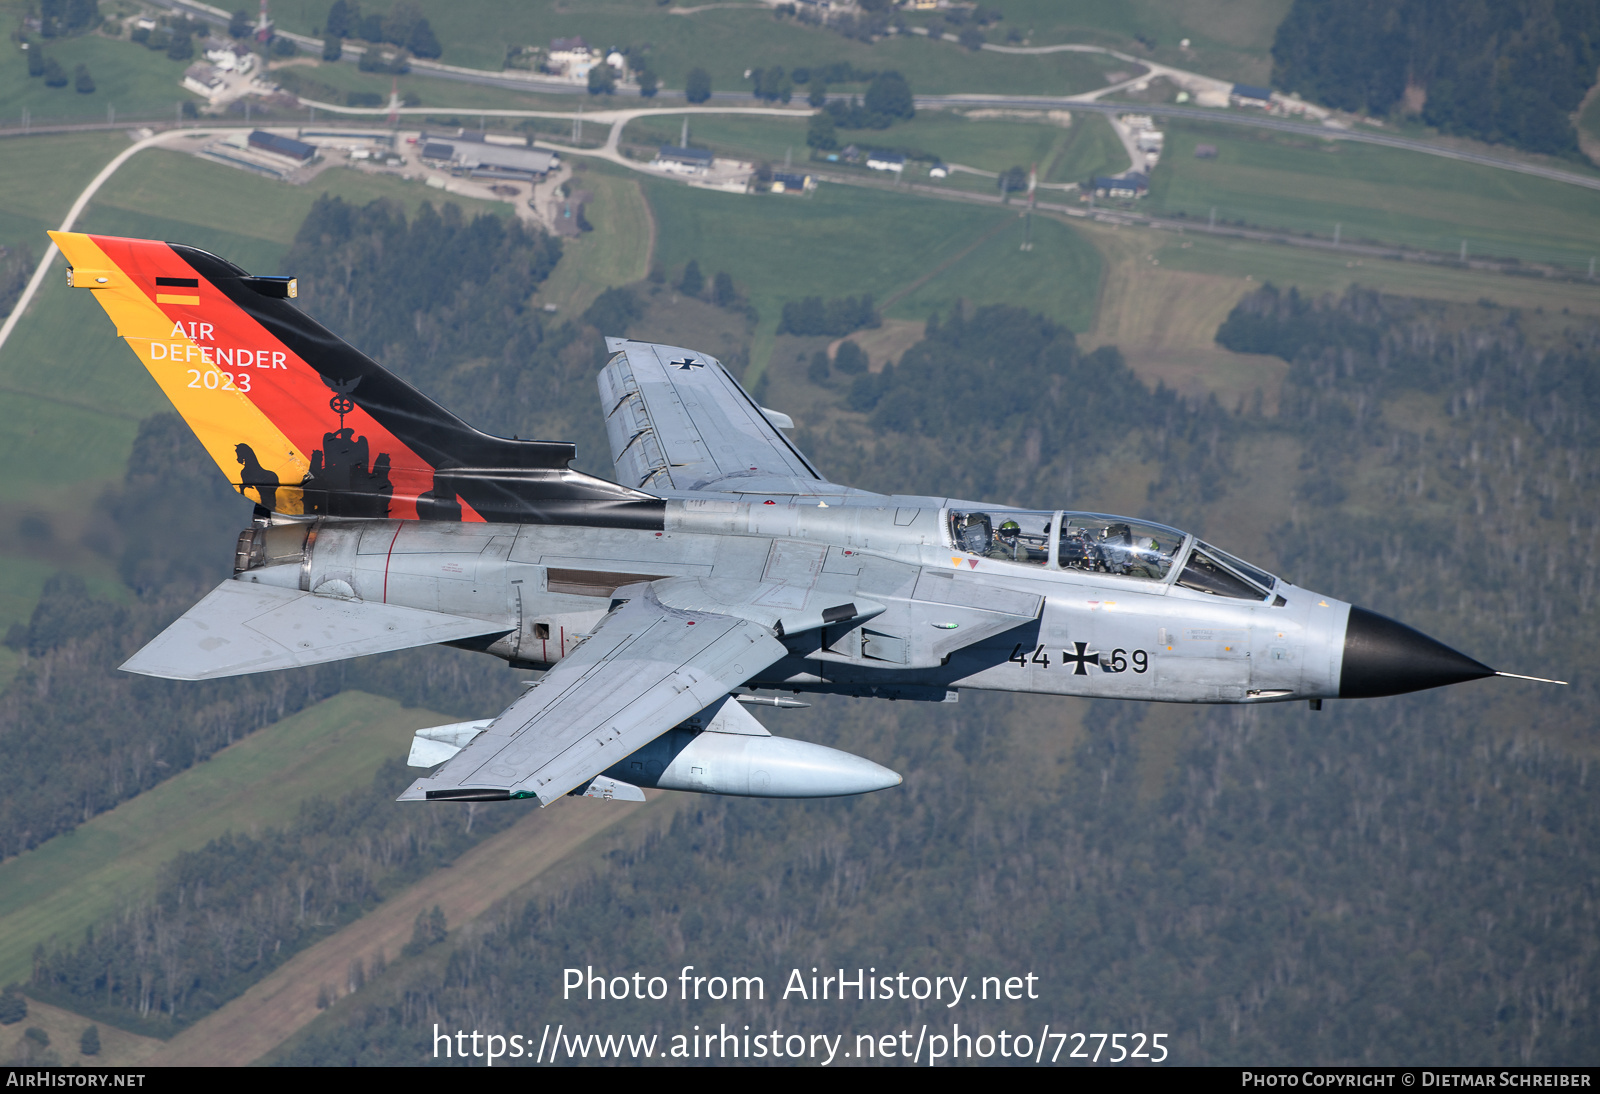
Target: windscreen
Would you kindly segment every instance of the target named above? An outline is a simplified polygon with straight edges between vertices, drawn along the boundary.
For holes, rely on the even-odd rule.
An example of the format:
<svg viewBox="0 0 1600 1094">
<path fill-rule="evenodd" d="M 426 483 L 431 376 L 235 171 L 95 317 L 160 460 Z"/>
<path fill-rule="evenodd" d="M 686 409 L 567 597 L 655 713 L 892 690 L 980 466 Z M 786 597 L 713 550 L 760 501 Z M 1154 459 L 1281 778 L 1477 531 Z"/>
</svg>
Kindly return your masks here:
<svg viewBox="0 0 1600 1094">
<path fill-rule="evenodd" d="M 1261 600 L 1267 598 L 1272 578 L 1256 568 L 1238 564 L 1240 569 L 1262 579 L 1260 585 L 1237 572 L 1227 563 L 1237 563 L 1231 557 L 1203 543 L 1197 543 L 1176 582 L 1179 586 L 1196 591 L 1232 599 Z"/>
</svg>

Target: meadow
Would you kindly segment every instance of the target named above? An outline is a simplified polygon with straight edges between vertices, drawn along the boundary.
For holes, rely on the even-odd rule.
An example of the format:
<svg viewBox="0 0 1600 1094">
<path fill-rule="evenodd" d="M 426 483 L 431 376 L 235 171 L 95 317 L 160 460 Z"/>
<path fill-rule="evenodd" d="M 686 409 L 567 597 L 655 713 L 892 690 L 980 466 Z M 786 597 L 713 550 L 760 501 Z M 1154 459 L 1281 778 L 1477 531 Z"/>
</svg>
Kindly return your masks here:
<svg viewBox="0 0 1600 1094">
<path fill-rule="evenodd" d="M 1337 225 L 1344 241 L 1372 241 L 1457 254 L 1464 238 L 1469 256 L 1491 256 L 1557 264 L 1573 271 L 1586 271 L 1590 258 L 1600 254 L 1600 192 L 1508 171 L 1377 146 L 1174 122 L 1167 127 L 1166 152 L 1152 175 L 1148 211 L 1206 221 L 1215 207 L 1217 219 L 1332 238 Z M 1216 146 L 1216 159 L 1195 159 L 1194 150 L 1199 142 Z"/>
<path fill-rule="evenodd" d="M 749 89 L 743 75 L 747 68 L 781 65 L 788 69 L 847 61 L 860 70 L 896 69 L 920 74 L 912 81 L 915 90 L 931 94 L 955 91 L 1069 94 L 1103 85 L 1105 72 L 1127 65 L 1095 54 L 1061 53 L 1019 57 L 990 52 L 974 53 L 951 44 L 913 36 L 893 37 L 868 44 L 825 29 L 777 19 L 765 5 L 723 5 L 682 15 L 651 0 L 629 0 L 576 4 L 555 0 L 515 3 L 498 0 L 423 0 L 421 6 L 444 47 L 443 63 L 499 71 L 511 46 L 548 44 L 552 38 L 579 35 L 592 45 L 608 48 L 645 47 L 652 66 L 667 87 L 682 88 L 688 71 L 701 66 L 711 74 L 714 91 Z M 326 4 L 303 4 L 298 15 L 292 2 L 287 13 L 278 15 L 286 29 L 317 35 L 328 10 Z"/>
<path fill-rule="evenodd" d="M 652 179 L 643 184 L 657 223 L 656 260 L 674 274 L 693 258 L 708 275 L 725 269 L 760 314 L 751 361 L 757 371 L 765 367 L 784 302 L 811 296 L 832 297 L 870 293 L 880 302 L 911 289 L 889 314 L 919 319 L 962 298 L 972 305 L 1025 301 L 1062 322 L 1082 330 L 1091 320 L 1098 290 L 1099 258 L 1082 237 L 1065 228 L 1039 229 L 1039 244 L 1018 264 L 1021 228 L 1017 210 L 938 202 L 901 192 L 824 184 L 809 196 L 752 195 L 741 197 L 695 189 Z M 1016 228 L 1008 244 L 972 247 L 1008 224 Z"/>
<path fill-rule="evenodd" d="M 93 93 L 79 94 L 71 82 L 60 88 L 47 87 L 42 77 L 28 77 L 26 55 L 12 46 L 0 51 L 0 119 L 6 126 L 19 125 L 25 108 L 33 125 L 61 122 L 106 121 L 109 107 L 114 107 L 117 120 L 172 119 L 179 103 L 199 101 L 180 86 L 188 61 L 175 61 L 138 43 L 93 35 L 53 39 L 36 43 L 46 57 L 57 61 L 71 78 L 78 64 L 86 65 L 95 84 Z"/>
</svg>

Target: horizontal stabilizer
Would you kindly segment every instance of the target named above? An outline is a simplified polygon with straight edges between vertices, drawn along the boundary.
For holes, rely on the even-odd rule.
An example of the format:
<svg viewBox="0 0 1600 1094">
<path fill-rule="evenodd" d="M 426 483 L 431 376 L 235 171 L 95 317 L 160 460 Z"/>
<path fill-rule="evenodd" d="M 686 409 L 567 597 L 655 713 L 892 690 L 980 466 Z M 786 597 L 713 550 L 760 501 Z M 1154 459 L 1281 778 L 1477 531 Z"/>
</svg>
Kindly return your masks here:
<svg viewBox="0 0 1600 1094">
<path fill-rule="evenodd" d="M 386 604 L 330 598 L 304 592 L 229 579 L 215 589 L 121 666 L 122 670 L 163 678 L 189 680 L 212 679 L 309 665 L 504 632 L 507 627 L 478 620 Z"/>
</svg>

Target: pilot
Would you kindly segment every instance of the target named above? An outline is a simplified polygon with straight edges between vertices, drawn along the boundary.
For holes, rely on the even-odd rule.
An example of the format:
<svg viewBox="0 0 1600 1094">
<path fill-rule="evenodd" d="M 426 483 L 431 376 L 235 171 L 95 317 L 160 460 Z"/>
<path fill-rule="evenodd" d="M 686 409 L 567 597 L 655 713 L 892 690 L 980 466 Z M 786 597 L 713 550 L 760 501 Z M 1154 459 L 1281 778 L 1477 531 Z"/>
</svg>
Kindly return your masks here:
<svg viewBox="0 0 1600 1094">
<path fill-rule="evenodd" d="M 995 536 L 994 542 L 988 553 L 988 557 L 1013 561 L 1026 561 L 1026 548 L 1020 540 L 1021 527 L 1015 520 L 1006 520 L 1001 525 Z"/>
</svg>

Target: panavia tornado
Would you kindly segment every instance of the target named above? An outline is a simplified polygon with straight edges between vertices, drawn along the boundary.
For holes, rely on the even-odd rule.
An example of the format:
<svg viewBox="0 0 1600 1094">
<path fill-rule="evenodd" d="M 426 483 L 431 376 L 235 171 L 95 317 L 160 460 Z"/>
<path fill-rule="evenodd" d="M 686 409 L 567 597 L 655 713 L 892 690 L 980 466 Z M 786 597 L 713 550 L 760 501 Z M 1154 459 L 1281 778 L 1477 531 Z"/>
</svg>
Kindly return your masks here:
<svg viewBox="0 0 1600 1094">
<path fill-rule="evenodd" d="M 952 702 L 963 688 L 1188 703 L 1252 703 L 1384 696 L 1503 674 L 1401 623 L 1289 582 L 1176 528 L 1134 518 L 1069 510 L 1030 510 L 936 497 L 879 494 L 831 483 L 783 433 L 793 422 L 757 404 L 715 358 L 692 349 L 614 338 L 597 381 L 617 483 L 572 470 L 572 444 L 499 438 L 476 430 L 312 320 L 295 303 L 295 279 L 254 275 L 192 246 L 58 231 L 71 286 L 92 293 L 237 490 L 257 502 L 255 525 L 239 534 L 233 574 L 121 667 L 152 676 L 193 681 L 296 667 L 438 643 L 487 653 L 544 675 L 495 718 L 418 731 L 410 762 L 431 769 L 400 800 L 554 800 L 568 794 L 642 801 L 642 787 L 781 798 L 855 794 L 898 785 L 899 775 L 861 756 L 769 734 L 745 706 L 802 704 L 756 690 Z"/>
</svg>

